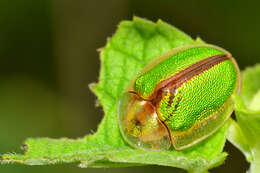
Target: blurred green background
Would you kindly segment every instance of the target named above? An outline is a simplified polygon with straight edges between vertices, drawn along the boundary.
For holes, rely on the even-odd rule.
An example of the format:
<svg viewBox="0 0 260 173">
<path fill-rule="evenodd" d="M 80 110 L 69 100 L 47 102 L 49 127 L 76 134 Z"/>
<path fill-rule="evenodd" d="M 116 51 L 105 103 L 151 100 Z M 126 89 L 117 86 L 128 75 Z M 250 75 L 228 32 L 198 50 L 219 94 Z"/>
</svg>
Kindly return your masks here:
<svg viewBox="0 0 260 173">
<path fill-rule="evenodd" d="M 20 146 L 26 137 L 49 137 L 56 138 L 65 137 L 76 138 L 94 132 L 103 115 L 102 109 L 95 107 L 95 97 L 88 88 L 88 84 L 98 80 L 100 62 L 97 49 L 104 46 L 108 37 L 112 36 L 121 20 L 129 20 L 135 15 L 153 20 L 161 19 L 181 29 L 193 37 L 199 36 L 207 42 L 218 45 L 230 51 L 237 60 L 239 65 L 243 69 L 260 61 L 259 49 L 260 31 L 260 19 L 259 1 L 255 0 L 247 3 L 242 0 L 233 1 L 221 0 L 216 1 L 170 0 L 155 1 L 151 0 L 53 0 L 0 0 L 0 7 L 0 94 L 0 153 L 13 152 L 21 152 Z M 51 173 L 98 172 L 102 173 L 119 172 L 148 172 L 152 173 L 159 172 L 185 172 L 174 168 L 154 166 L 110 169 L 77 169 L 76 164 L 66 165 L 46 166 L 0 165 L 0 172 L 9 173 L 15 173 L 46 172 Z M 228 143 L 224 149 L 230 153 L 224 165 L 212 170 L 213 173 L 222 172 L 229 172 L 244 173 L 249 166 L 241 153 Z"/>
</svg>

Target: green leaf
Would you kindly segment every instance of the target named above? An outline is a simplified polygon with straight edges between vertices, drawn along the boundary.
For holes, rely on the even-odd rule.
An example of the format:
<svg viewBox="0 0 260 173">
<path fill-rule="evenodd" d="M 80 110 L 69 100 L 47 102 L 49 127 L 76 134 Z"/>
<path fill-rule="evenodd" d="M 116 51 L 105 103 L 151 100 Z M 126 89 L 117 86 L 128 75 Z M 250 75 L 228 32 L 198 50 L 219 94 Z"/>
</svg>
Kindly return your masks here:
<svg viewBox="0 0 260 173">
<path fill-rule="evenodd" d="M 195 41 L 184 33 L 170 25 L 160 20 L 156 23 L 136 17 L 131 21 L 125 21 L 121 22 L 116 33 L 108 42 L 101 52 L 101 69 L 99 83 L 91 85 L 92 90 L 98 96 L 98 100 L 104 109 L 105 115 L 95 134 L 75 140 L 65 139 L 50 139 L 46 138 L 32 139 L 25 140 L 26 151 L 24 155 L 14 154 L 6 154 L 2 156 L 2 163 L 10 162 L 12 163 L 16 162 L 31 165 L 53 164 L 63 162 L 80 162 L 80 167 L 110 167 L 133 166 L 146 165 L 151 164 L 169 166 L 185 169 L 190 172 L 207 172 L 207 170 L 222 164 L 225 159 L 227 154 L 222 152 L 226 137 L 226 126 L 222 127 L 218 132 L 191 148 L 181 151 L 177 151 L 173 149 L 166 151 L 145 151 L 131 147 L 122 139 L 117 122 L 117 113 L 118 101 L 124 90 L 129 83 L 142 68 L 153 59 L 165 52 L 176 47 L 204 42 L 199 39 Z"/>
<path fill-rule="evenodd" d="M 256 173 L 260 172 L 260 112 L 260 64 L 246 69 L 242 74 L 242 80 L 241 96 L 235 95 L 234 97 L 235 103 L 235 110 L 237 122 L 232 121 L 229 126 L 227 138 L 232 143 L 243 152 L 249 162 L 251 163 L 250 170 L 251 173 Z"/>
</svg>

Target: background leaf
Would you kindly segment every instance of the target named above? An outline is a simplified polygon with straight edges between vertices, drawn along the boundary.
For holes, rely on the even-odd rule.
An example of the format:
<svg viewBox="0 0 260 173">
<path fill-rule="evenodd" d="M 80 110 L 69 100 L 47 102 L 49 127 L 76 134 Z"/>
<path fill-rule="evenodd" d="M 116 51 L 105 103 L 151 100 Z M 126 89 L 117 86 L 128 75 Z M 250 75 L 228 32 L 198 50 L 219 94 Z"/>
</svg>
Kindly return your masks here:
<svg viewBox="0 0 260 173">
<path fill-rule="evenodd" d="M 10 154 L 2 155 L 3 163 L 10 162 L 15 162 L 32 165 L 52 164 L 62 162 L 81 162 L 80 167 L 110 167 L 135 166 L 149 164 L 153 164 L 177 167 L 182 168 L 191 172 L 205 172 L 209 169 L 219 165 L 224 161 L 226 154 L 222 152 L 225 140 L 226 125 L 216 133 L 207 139 L 191 148 L 181 151 L 176 151 L 173 149 L 166 151 L 144 151 L 132 148 L 124 142 L 119 131 L 116 115 L 117 113 L 118 100 L 128 84 L 141 69 L 154 58 L 171 49 L 180 46 L 201 43 L 200 39 L 195 41 L 185 34 L 177 29 L 159 20 L 157 23 L 138 18 L 134 18 L 134 20 L 121 22 L 115 35 L 109 41 L 105 47 L 101 52 L 101 61 L 102 63 L 99 82 L 97 85 L 92 85 L 92 89 L 98 97 L 98 101 L 103 107 L 105 114 L 104 118 L 99 126 L 97 133 L 75 140 L 65 139 L 67 138 L 57 140 L 45 138 L 33 139 L 29 139 L 25 141 L 25 147 L 26 151 L 24 155 Z"/>
<path fill-rule="evenodd" d="M 242 85 L 241 96 L 236 95 L 234 98 L 236 101 L 235 110 L 237 121 L 237 123 L 234 121 L 230 124 L 227 137 L 231 142 L 243 152 L 249 162 L 251 163 L 250 172 L 255 173 L 260 172 L 260 138 L 259 140 L 260 132 L 260 73 L 260 65 L 255 65 L 254 67 L 250 67 L 243 71 L 242 76 Z"/>
</svg>

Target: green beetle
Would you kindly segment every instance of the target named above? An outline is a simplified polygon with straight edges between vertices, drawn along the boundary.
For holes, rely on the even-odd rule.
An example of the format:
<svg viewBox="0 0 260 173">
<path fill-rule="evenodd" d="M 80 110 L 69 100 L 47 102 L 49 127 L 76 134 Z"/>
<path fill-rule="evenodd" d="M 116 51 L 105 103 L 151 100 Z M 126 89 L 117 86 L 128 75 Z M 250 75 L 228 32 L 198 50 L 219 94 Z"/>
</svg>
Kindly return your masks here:
<svg viewBox="0 0 260 173">
<path fill-rule="evenodd" d="M 119 101 L 118 118 L 121 133 L 124 139 L 132 146 L 147 150 L 167 150 L 172 144 L 176 150 L 181 150 L 194 145 L 211 135 L 219 129 L 230 116 L 233 110 L 232 94 L 239 92 L 240 84 L 240 80 L 239 69 L 236 62 L 230 53 L 216 46 L 205 44 L 200 44 L 173 49 L 156 59 L 145 67 L 143 71 L 133 80 Z"/>
</svg>

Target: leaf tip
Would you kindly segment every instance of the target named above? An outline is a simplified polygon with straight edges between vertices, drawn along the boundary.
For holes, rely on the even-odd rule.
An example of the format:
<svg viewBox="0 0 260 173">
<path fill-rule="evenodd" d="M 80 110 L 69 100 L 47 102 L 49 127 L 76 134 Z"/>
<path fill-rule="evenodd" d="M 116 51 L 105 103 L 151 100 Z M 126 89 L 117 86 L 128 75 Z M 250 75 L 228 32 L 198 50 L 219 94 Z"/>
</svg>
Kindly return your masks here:
<svg viewBox="0 0 260 173">
<path fill-rule="evenodd" d="M 195 41 L 197 44 L 201 44 L 205 43 L 198 35 L 195 40 Z"/>
</svg>

